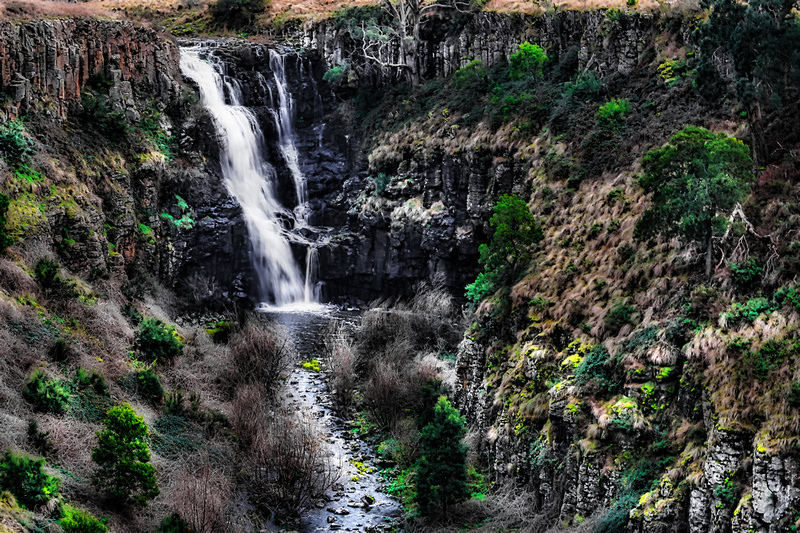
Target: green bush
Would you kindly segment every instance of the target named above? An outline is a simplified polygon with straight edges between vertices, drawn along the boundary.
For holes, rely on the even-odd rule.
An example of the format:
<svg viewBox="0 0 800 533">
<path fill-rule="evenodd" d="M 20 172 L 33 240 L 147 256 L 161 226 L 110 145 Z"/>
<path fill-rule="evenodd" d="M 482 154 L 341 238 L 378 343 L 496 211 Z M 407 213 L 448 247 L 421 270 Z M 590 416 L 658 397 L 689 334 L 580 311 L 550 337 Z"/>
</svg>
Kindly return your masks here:
<svg viewBox="0 0 800 533">
<path fill-rule="evenodd" d="M 499 286 L 516 276 L 518 269 L 527 265 L 530 253 L 527 247 L 544 239 L 543 231 L 536 221 L 526 203 L 515 195 L 502 195 L 494 208 L 490 223 L 494 230 L 491 243 L 479 246 L 480 261 L 484 268 L 484 272 L 478 275 L 476 281 L 466 287 L 466 295 L 475 305 L 484 297 L 495 292 Z"/>
<path fill-rule="evenodd" d="M 59 413 L 63 412 L 69 404 L 70 400 L 70 395 L 68 389 L 61 383 L 48 377 L 41 368 L 37 368 L 32 373 L 23 391 L 23 397 L 28 401 L 34 405 L 37 410 L 46 412 Z"/>
<path fill-rule="evenodd" d="M 629 101 L 625 99 L 612 99 L 599 107 L 596 117 L 601 123 L 610 124 L 614 124 L 620 122 L 628 113 L 629 115 L 631 109 Z"/>
<path fill-rule="evenodd" d="M 0 463 L 0 489 L 7 490 L 12 493 L 18 502 L 30 509 L 43 504 L 58 496 L 61 480 L 44 472 L 45 460 L 32 458 L 23 454 L 7 451 Z"/>
<path fill-rule="evenodd" d="M 789 404 L 796 408 L 800 406 L 800 381 L 793 381 L 790 385 L 788 397 Z"/>
<path fill-rule="evenodd" d="M 745 304 L 733 303 L 725 314 L 728 326 L 731 327 L 744 322 L 752 323 L 757 319 L 759 315 L 772 312 L 777 307 L 764 297 L 760 297 L 749 300 Z"/>
<path fill-rule="evenodd" d="M 60 268 L 60 263 L 56 260 L 48 258 L 41 258 L 38 262 L 34 270 L 34 274 L 36 279 L 43 288 L 52 289 L 60 288 L 63 282 L 59 272 Z"/>
<path fill-rule="evenodd" d="M 137 351 L 139 359 L 148 363 L 152 363 L 159 360 L 168 362 L 181 355 L 183 351 L 183 343 L 175 327 L 164 323 L 161 320 L 149 318 L 144 320 L 140 325 L 135 340 L 135 347 Z"/>
<path fill-rule="evenodd" d="M 373 196 L 381 196 L 385 191 L 392 180 L 392 176 L 390 176 L 384 173 L 378 173 L 377 177 L 371 178 L 375 187 L 373 194 Z"/>
<path fill-rule="evenodd" d="M 416 483 L 416 501 L 419 505 L 422 514 L 428 514 L 438 507 L 443 508 L 469 498 L 470 492 L 467 483 L 467 472 L 466 465 L 467 447 L 461 442 L 466 433 L 465 420 L 450 403 L 445 396 L 441 396 L 435 406 L 433 420 L 421 431 L 420 444 L 421 458 L 418 465 L 415 479 Z"/>
<path fill-rule="evenodd" d="M 531 75 L 541 75 L 544 64 L 548 58 L 543 49 L 538 45 L 527 42 L 523 42 L 519 47 L 518 51 L 510 56 L 509 61 L 510 67 L 509 76 L 511 80 L 519 80 L 527 77 Z"/>
<path fill-rule="evenodd" d="M 0 193 L 0 254 L 3 254 L 8 247 L 13 243 L 13 238 L 6 231 L 8 209 L 10 204 L 8 196 L 4 194 Z"/>
<path fill-rule="evenodd" d="M 266 0 L 218 0 L 210 4 L 208 8 L 211 15 L 217 25 L 226 27 L 230 29 L 244 29 L 253 27 L 258 16 L 264 12 L 268 4 Z"/>
<path fill-rule="evenodd" d="M 608 312 L 605 318 L 605 323 L 612 327 L 620 327 L 631 322 L 632 316 L 636 309 L 630 304 L 619 303 Z"/>
<path fill-rule="evenodd" d="M 171 514 L 163 519 L 161 523 L 154 533 L 190 533 L 191 529 L 187 522 L 178 514 Z"/>
<path fill-rule="evenodd" d="M 82 368 L 79 368 L 76 375 L 75 384 L 79 390 L 92 390 L 99 395 L 108 395 L 108 389 L 103 375 L 93 368 L 90 372 L 88 372 Z"/>
<path fill-rule="evenodd" d="M 136 378 L 140 393 L 152 403 L 156 404 L 160 403 L 164 395 L 164 391 L 157 374 L 152 370 L 151 368 L 138 370 L 136 373 Z"/>
<path fill-rule="evenodd" d="M 232 321 L 218 321 L 205 330 L 215 343 L 228 343 L 232 329 Z"/>
<path fill-rule="evenodd" d="M 19 163 L 26 159 L 33 151 L 33 142 L 26 132 L 23 123 L 16 120 L 11 120 L 0 125 L 0 157 L 10 163 L 15 164 Z"/>
<path fill-rule="evenodd" d="M 110 110 L 108 97 L 96 94 L 91 91 L 85 91 L 82 96 L 81 104 L 83 108 L 85 118 L 95 126 L 97 131 L 106 138 L 120 142 L 126 140 L 130 131 L 130 127 L 125 117 L 125 113 L 121 110 Z"/>
<path fill-rule="evenodd" d="M 459 68 L 453 75 L 453 82 L 458 89 L 474 83 L 486 81 L 487 73 L 482 61 L 478 59 L 479 60 L 473 60 L 463 67 Z"/>
<path fill-rule="evenodd" d="M 109 530 L 106 525 L 88 512 L 66 504 L 63 508 L 63 517 L 58 521 L 65 533 L 105 533 Z"/>
<path fill-rule="evenodd" d="M 325 72 L 323 76 L 323 80 L 335 86 L 340 86 L 347 82 L 351 67 L 348 62 L 344 62 L 339 65 L 334 66 Z"/>
<path fill-rule="evenodd" d="M 729 267 L 733 281 L 741 288 L 751 289 L 760 284 L 761 278 L 763 273 L 763 269 L 756 258 L 749 258 L 742 264 L 731 263 Z"/>
<path fill-rule="evenodd" d="M 763 344 L 758 350 L 749 350 L 744 353 L 743 360 L 747 373 L 754 378 L 758 380 L 765 380 L 771 371 L 789 358 L 789 352 L 797 349 L 783 340 L 771 339 Z"/>
<path fill-rule="evenodd" d="M 800 292 L 797 291 L 795 287 L 782 287 L 775 292 L 774 297 L 775 302 L 779 305 L 786 305 L 796 309 L 800 309 Z"/>
<path fill-rule="evenodd" d="M 619 385 L 613 381 L 613 372 L 609 364 L 610 355 L 606 348 L 601 345 L 596 345 L 587 353 L 575 371 L 576 382 L 582 385 L 593 383 L 602 391 L 612 391 Z"/>
<path fill-rule="evenodd" d="M 159 494 L 154 468 L 150 463 L 150 452 L 146 439 L 149 431 L 142 418 L 138 416 L 129 404 L 121 404 L 109 410 L 104 424 L 105 428 L 97 433 L 98 445 L 92 452 L 92 459 L 99 467 L 93 475 L 93 481 L 97 488 L 104 491 L 112 500 L 127 506 L 145 507 L 147 502 Z"/>
</svg>

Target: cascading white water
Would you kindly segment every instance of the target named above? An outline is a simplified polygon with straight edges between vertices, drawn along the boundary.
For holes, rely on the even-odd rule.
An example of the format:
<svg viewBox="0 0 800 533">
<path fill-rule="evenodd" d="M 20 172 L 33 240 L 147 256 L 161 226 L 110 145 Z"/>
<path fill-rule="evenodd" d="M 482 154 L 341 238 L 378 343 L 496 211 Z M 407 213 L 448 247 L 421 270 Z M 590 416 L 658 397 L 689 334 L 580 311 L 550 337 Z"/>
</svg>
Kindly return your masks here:
<svg viewBox="0 0 800 533">
<path fill-rule="evenodd" d="M 250 235 L 254 260 L 262 299 L 271 299 L 279 306 L 306 301 L 310 302 L 303 278 L 295 261 L 288 241 L 279 220 L 280 215 L 289 216 L 288 211 L 279 204 L 274 192 L 275 170 L 264 158 L 264 137 L 256 117 L 251 110 L 241 105 L 242 97 L 238 84 L 224 75 L 224 65 L 208 62 L 200 58 L 200 48 L 183 48 L 181 52 L 180 66 L 183 73 L 198 84 L 201 102 L 210 112 L 214 119 L 220 144 L 220 163 L 227 188 L 241 205 Z M 281 95 L 281 114 L 288 116 L 284 126 L 291 135 L 290 110 L 284 110 L 284 102 L 291 102 Z M 296 150 L 294 150 L 294 163 L 301 180 Z M 297 186 L 298 179 L 290 162 L 290 167 Z M 305 207 L 306 201 L 304 196 L 300 205 Z M 305 196 L 305 184 L 303 179 L 302 190 Z M 285 79 L 281 81 L 276 80 L 279 88 Z M 298 185 L 298 202 L 301 189 Z"/>
<path fill-rule="evenodd" d="M 309 247 L 307 250 L 304 294 L 306 302 L 315 302 L 319 300 L 319 296 L 318 271 L 319 267 L 318 258 L 318 251 L 316 247 Z"/>
<path fill-rule="evenodd" d="M 278 96 L 278 110 L 271 109 L 278 135 L 279 147 L 295 184 L 298 205 L 295 209 L 295 217 L 302 227 L 308 224 L 308 198 L 305 177 L 300 169 L 298 153 L 295 143 L 293 127 L 294 117 L 294 100 L 288 88 L 285 65 L 286 56 L 281 55 L 276 51 L 270 48 L 269 52 L 270 62 L 270 68 L 274 74 Z"/>
</svg>

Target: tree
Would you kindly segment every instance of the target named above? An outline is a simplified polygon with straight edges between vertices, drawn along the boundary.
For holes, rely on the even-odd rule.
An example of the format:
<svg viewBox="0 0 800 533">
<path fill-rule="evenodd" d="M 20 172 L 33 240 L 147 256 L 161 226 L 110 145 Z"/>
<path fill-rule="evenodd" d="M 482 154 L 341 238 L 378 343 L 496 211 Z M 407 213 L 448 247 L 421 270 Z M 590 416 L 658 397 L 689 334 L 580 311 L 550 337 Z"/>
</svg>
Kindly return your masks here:
<svg viewBox="0 0 800 533">
<path fill-rule="evenodd" d="M 639 181 L 646 193 L 652 193 L 652 206 L 645 211 L 635 228 L 634 238 L 641 239 L 658 234 L 670 236 L 681 235 L 690 240 L 704 242 L 706 246 L 705 276 L 710 277 L 713 258 L 713 237 L 724 229 L 726 221 L 722 214 L 734 208 L 751 189 L 754 178 L 749 150 L 743 143 L 722 133 L 713 133 L 700 127 L 688 126 L 672 137 L 666 146 L 648 151 L 643 160 L 644 175 Z"/>
<path fill-rule="evenodd" d="M 354 17 L 349 29 L 351 37 L 362 42 L 361 53 L 365 59 L 383 69 L 393 68 L 402 70 L 412 85 L 418 85 L 421 79 L 419 70 L 418 49 L 421 29 L 427 19 L 427 15 L 437 10 L 466 11 L 473 7 L 473 2 L 458 0 L 380 0 L 380 7 L 389 19 L 388 23 L 380 17 Z"/>
<path fill-rule="evenodd" d="M 125 403 L 114 407 L 108 411 L 104 430 L 97 432 L 98 446 L 92 450 L 92 460 L 100 466 L 93 476 L 94 484 L 113 500 L 125 506 L 145 507 L 147 501 L 159 495 L 154 468 L 150 463 L 150 451 L 146 441 L 148 430 L 142 418 L 138 416 L 129 404 Z"/>
<path fill-rule="evenodd" d="M 159 360 L 164 361 L 169 361 L 179 356 L 183 353 L 183 344 L 175 327 L 168 325 L 157 319 L 146 319 L 141 324 L 137 333 L 135 345 L 141 359 L 149 363 Z"/>
<path fill-rule="evenodd" d="M 547 59 L 547 56 L 542 48 L 538 45 L 527 42 L 523 42 L 519 47 L 518 51 L 510 56 L 509 60 L 510 70 L 509 75 L 511 80 L 519 80 L 531 75 L 541 75 L 543 66 Z"/>
<path fill-rule="evenodd" d="M 450 403 L 445 396 L 441 396 L 436 404 L 433 421 L 422 429 L 420 442 L 421 456 L 416 473 L 416 501 L 419 505 L 422 514 L 428 514 L 437 507 L 444 507 L 467 499 L 470 493 L 467 484 L 466 460 L 467 448 L 461 441 L 466 434 L 465 420 Z"/>
<path fill-rule="evenodd" d="M 479 274 L 475 282 L 467 286 L 467 298 L 476 303 L 486 296 L 493 293 L 499 286 L 515 276 L 520 265 L 525 264 L 529 258 L 528 247 L 544 239 L 543 231 L 536 221 L 526 203 L 515 195 L 503 195 L 494 207 L 490 224 L 495 230 L 490 244 L 483 244 L 479 247 L 480 261 L 485 270 Z"/>
<path fill-rule="evenodd" d="M 9 490 L 18 501 L 29 509 L 45 504 L 53 498 L 58 497 L 61 480 L 46 473 L 43 469 L 45 465 L 45 460 L 41 458 L 37 459 L 22 454 L 6 451 L 0 463 L 0 490 Z"/>
<path fill-rule="evenodd" d="M 755 158 L 758 165 L 764 165 L 769 156 L 762 116 L 765 109 L 781 109 L 787 87 L 800 82 L 800 28 L 792 11 L 798 6 L 797 0 L 701 0 L 701 7 L 711 10 L 707 22 L 699 27 L 695 34 L 695 40 L 699 43 L 701 52 L 697 78 L 698 90 L 706 97 L 713 100 L 719 98 L 725 91 L 724 83 L 716 68 L 728 59 L 732 60 L 735 85 L 735 95 L 745 109 L 751 126 Z"/>
</svg>

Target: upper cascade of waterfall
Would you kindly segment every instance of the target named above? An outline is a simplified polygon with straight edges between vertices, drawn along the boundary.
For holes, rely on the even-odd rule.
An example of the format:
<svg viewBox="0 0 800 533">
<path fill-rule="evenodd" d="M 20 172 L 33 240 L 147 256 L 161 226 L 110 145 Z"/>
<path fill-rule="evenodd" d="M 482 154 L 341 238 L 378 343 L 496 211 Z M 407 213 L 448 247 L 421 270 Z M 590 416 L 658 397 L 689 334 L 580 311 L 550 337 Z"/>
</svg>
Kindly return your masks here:
<svg viewBox="0 0 800 533">
<path fill-rule="evenodd" d="M 243 91 L 239 82 L 227 74 L 226 65 L 204 46 L 181 49 L 180 67 L 183 73 L 198 85 L 201 104 L 207 108 L 213 118 L 220 147 L 220 161 L 223 177 L 228 190 L 241 206 L 250 236 L 253 260 L 258 280 L 259 300 L 279 306 L 316 303 L 319 297 L 316 281 L 316 251 L 311 242 L 307 243 L 305 278 L 295 258 L 289 240 L 291 229 L 308 227 L 306 183 L 301 170 L 293 133 L 294 103 L 286 81 L 285 57 L 270 49 L 270 66 L 274 73 L 278 97 L 269 110 L 275 119 L 279 140 L 279 148 L 294 182 L 298 206 L 292 211 L 281 205 L 277 196 L 277 178 L 275 169 L 265 157 L 266 149 L 264 136 L 257 117 L 253 110 L 243 105 Z M 295 228 L 284 228 L 285 220 Z M 295 242 L 303 239 L 293 238 Z"/>
</svg>

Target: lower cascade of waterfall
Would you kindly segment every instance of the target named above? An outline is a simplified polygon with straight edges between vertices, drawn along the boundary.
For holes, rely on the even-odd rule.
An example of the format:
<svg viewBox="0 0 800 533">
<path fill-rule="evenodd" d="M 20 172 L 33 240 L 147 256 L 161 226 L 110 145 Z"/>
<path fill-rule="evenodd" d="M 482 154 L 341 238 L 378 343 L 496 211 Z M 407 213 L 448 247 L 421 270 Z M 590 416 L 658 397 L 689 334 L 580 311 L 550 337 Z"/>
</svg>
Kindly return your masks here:
<svg viewBox="0 0 800 533">
<path fill-rule="evenodd" d="M 294 102 L 289 91 L 285 73 L 285 57 L 270 49 L 270 66 L 274 74 L 278 97 L 276 102 L 269 90 L 275 109 L 270 108 L 279 135 L 279 148 L 294 182 L 298 205 L 293 211 L 282 206 L 276 196 L 277 177 L 275 169 L 265 157 L 265 139 L 256 115 L 253 110 L 243 105 L 243 91 L 238 81 L 227 75 L 224 62 L 216 58 L 208 47 L 196 46 L 181 49 L 180 67 L 184 75 L 198 85 L 201 103 L 210 113 L 213 118 L 220 147 L 220 161 L 223 177 L 228 190 L 241 206 L 250 237 L 252 258 L 258 281 L 258 297 L 262 302 L 280 307 L 293 307 L 316 303 L 319 299 L 319 285 L 317 281 L 317 250 L 313 242 L 297 234 L 290 233 L 292 229 L 308 227 L 306 184 L 300 168 L 292 128 Z M 290 240 L 307 245 L 305 277 L 292 253 Z M 287 219 L 293 227 L 285 228 Z"/>
</svg>

